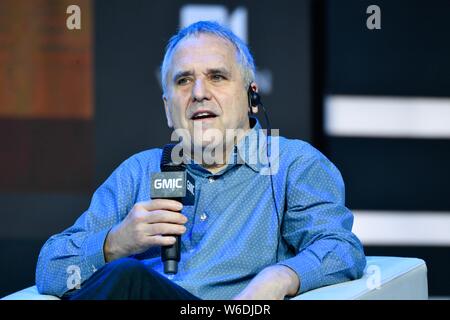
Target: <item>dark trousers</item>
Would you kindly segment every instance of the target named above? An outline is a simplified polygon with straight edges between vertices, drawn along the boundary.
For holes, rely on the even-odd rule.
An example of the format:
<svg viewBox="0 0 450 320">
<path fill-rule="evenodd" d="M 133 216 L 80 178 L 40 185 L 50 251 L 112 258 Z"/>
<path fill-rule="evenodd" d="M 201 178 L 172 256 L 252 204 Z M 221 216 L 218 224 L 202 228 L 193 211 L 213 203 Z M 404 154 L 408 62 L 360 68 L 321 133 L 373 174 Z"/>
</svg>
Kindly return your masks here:
<svg viewBox="0 0 450 320">
<path fill-rule="evenodd" d="M 199 300 L 199 298 L 193 295 L 173 282 L 149 268 L 139 260 L 130 258 L 123 258 L 108 263 L 94 273 L 91 277 L 81 284 L 81 288 L 76 290 L 71 291 L 65 294 L 61 299 L 72 300 L 140 300 Z"/>
</svg>

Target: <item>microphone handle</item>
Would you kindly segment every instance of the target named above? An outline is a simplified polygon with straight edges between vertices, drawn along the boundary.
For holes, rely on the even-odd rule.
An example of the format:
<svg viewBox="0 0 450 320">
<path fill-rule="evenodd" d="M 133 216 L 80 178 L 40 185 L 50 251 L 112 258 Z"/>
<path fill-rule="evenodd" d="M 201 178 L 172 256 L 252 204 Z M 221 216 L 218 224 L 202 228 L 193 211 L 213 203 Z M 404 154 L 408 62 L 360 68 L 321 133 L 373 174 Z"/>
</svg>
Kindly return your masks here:
<svg viewBox="0 0 450 320">
<path fill-rule="evenodd" d="M 161 249 L 161 257 L 164 264 L 164 273 L 169 274 L 176 274 L 178 271 L 178 262 L 180 261 L 181 243 L 181 236 L 179 235 L 172 235 L 176 238 L 176 242 L 172 245 L 168 246 L 163 246 Z"/>
<path fill-rule="evenodd" d="M 181 258 L 181 235 L 170 235 L 175 237 L 175 244 L 167 246 L 162 246 L 161 251 L 161 258 L 163 262 L 164 266 L 164 273 L 169 274 L 176 274 L 178 271 L 178 264 Z M 177 201 L 182 202 L 182 198 L 171 198 Z"/>
</svg>

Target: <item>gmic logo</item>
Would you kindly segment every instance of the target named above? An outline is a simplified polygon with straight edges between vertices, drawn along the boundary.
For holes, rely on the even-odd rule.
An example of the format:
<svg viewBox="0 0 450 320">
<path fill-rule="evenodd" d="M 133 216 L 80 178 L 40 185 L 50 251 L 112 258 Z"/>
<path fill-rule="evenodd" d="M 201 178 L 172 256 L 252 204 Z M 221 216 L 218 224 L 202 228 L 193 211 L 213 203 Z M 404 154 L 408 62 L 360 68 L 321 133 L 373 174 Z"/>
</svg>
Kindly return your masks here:
<svg viewBox="0 0 450 320">
<path fill-rule="evenodd" d="M 182 179 L 180 178 L 174 178 L 170 179 L 155 179 L 154 182 L 154 188 L 157 189 L 172 189 L 176 188 L 180 189 L 183 188 L 182 181 Z"/>
</svg>

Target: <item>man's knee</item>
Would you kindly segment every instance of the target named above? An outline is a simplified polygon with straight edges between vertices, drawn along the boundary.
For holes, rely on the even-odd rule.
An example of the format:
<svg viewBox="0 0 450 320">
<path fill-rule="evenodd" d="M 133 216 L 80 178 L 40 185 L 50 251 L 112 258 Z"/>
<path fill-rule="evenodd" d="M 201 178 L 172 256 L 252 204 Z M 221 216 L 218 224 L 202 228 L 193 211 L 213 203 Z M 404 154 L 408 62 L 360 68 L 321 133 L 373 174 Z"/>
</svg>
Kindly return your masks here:
<svg viewBox="0 0 450 320">
<path fill-rule="evenodd" d="M 108 263 L 94 273 L 93 276 L 83 283 L 80 291 L 76 291 L 67 296 L 67 299 L 122 299 L 135 298 L 139 297 L 139 287 L 137 284 L 145 283 L 151 271 L 144 263 L 136 259 L 128 258 L 123 258 Z M 138 289 L 134 289 L 136 286 Z"/>
<path fill-rule="evenodd" d="M 128 276 L 133 276 L 133 277 L 145 275 L 150 272 L 149 268 L 142 262 L 136 259 L 130 258 L 121 258 L 110 262 L 105 266 L 108 271 L 115 275 Z"/>
</svg>

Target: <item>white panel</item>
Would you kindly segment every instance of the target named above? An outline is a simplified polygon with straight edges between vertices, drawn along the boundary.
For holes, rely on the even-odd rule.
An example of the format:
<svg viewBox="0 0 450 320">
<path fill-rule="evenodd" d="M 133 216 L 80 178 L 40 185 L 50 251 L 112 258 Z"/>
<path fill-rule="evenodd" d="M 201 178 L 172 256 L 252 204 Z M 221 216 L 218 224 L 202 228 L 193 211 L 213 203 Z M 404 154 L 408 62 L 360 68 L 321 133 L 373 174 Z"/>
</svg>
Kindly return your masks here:
<svg viewBox="0 0 450 320">
<path fill-rule="evenodd" d="M 377 211 L 366 211 L 354 210 L 353 212 L 355 217 L 353 231 L 365 245 L 384 245 L 439 246 L 450 246 L 450 212 L 419 212 Z"/>
<path fill-rule="evenodd" d="M 193 23 L 203 20 L 208 20 L 215 21 L 225 26 L 227 26 L 239 37 L 246 43 L 248 40 L 248 13 L 246 7 L 237 7 L 234 11 L 230 12 L 227 10 L 226 6 L 221 5 L 201 4 L 191 4 L 183 6 L 180 10 L 180 27 L 183 28 Z"/>
<path fill-rule="evenodd" d="M 191 24 L 201 20 L 210 20 L 215 21 L 221 24 L 228 24 L 228 12 L 225 6 L 219 5 L 198 5 L 190 4 L 182 7 L 180 11 L 180 27 L 183 28 Z"/>
<path fill-rule="evenodd" d="M 381 137 L 426 138 L 450 138 L 450 99 L 446 98 L 379 97 L 367 96 L 356 96 L 332 95 L 325 98 L 325 131 L 328 135 L 335 136 Z"/>
</svg>

